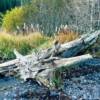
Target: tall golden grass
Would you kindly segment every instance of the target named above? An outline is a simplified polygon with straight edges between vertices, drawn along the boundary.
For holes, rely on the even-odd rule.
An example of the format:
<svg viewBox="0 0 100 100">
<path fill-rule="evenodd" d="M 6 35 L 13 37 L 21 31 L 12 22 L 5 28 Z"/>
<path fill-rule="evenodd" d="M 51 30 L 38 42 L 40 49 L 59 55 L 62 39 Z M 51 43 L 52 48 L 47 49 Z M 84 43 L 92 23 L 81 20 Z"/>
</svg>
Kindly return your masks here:
<svg viewBox="0 0 100 100">
<path fill-rule="evenodd" d="M 79 34 L 70 30 L 65 30 L 67 31 L 63 31 L 59 33 L 58 34 L 55 38 L 57 40 L 61 43 L 68 42 L 74 40 L 79 37 Z"/>
<path fill-rule="evenodd" d="M 36 48 L 40 46 L 40 45 L 45 43 L 45 42 L 49 40 L 49 38 L 40 34 L 41 33 L 32 33 L 26 36 L 20 35 L 13 35 L 5 33 L 0 33 L 0 58 L 5 59 L 10 59 L 15 58 L 14 54 L 13 53 L 14 48 L 15 48 L 21 53 L 24 55 L 29 53 L 30 51 L 31 53 L 31 50 Z"/>
</svg>

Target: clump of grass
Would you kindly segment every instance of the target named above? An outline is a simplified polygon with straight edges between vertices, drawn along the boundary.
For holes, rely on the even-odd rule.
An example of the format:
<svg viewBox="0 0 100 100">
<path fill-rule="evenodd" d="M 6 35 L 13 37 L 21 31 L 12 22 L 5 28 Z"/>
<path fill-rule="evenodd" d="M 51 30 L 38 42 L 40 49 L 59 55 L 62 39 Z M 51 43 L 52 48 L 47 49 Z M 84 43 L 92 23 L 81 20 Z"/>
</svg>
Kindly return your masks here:
<svg viewBox="0 0 100 100">
<path fill-rule="evenodd" d="M 78 33 L 74 32 L 71 30 L 65 29 L 67 30 L 64 30 L 60 31 L 56 37 L 54 38 L 57 40 L 61 43 L 68 42 L 74 40 L 79 37 Z"/>
<path fill-rule="evenodd" d="M 12 59 L 16 57 L 14 56 L 13 51 L 15 47 L 21 54 L 25 55 L 29 53 L 34 49 L 38 47 L 42 44 L 49 40 L 49 38 L 45 36 L 44 36 L 39 33 L 30 34 L 26 36 L 18 35 L 19 36 L 13 35 L 12 35 L 5 33 L 0 33 L 0 58 L 4 60 Z"/>
<path fill-rule="evenodd" d="M 55 88 L 61 87 L 59 86 L 63 83 L 62 82 L 61 69 L 56 69 L 54 73 L 53 72 L 53 76 L 52 80 L 51 80 Z"/>
</svg>

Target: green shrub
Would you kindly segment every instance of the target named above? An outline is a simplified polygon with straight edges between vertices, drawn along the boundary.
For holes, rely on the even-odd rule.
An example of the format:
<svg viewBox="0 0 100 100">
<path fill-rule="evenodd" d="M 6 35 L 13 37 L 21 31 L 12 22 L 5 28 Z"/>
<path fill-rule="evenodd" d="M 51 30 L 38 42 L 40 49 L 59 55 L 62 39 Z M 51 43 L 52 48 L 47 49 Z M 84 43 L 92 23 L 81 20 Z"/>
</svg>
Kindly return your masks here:
<svg viewBox="0 0 100 100">
<path fill-rule="evenodd" d="M 3 20 L 2 27 L 8 32 L 14 31 L 15 30 L 17 25 L 20 26 L 25 22 L 25 19 L 24 15 L 25 13 L 22 7 L 17 7 L 11 10 L 12 11 L 7 11 L 3 18 Z"/>
</svg>

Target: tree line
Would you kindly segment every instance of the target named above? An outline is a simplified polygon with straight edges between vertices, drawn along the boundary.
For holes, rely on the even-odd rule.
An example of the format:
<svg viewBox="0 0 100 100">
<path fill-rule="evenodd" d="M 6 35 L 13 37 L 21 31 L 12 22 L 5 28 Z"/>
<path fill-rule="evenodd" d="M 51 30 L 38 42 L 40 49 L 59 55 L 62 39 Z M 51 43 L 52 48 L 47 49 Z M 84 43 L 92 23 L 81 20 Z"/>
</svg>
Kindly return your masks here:
<svg viewBox="0 0 100 100">
<path fill-rule="evenodd" d="M 100 15 L 99 8 L 100 10 L 99 4 L 100 6 L 100 0 L 66 0 L 13 0 L 16 1 L 20 1 L 19 5 L 22 6 L 23 10 L 23 11 L 20 9 L 15 10 L 17 11 L 12 10 L 13 13 L 9 12 L 5 21 L 4 21 L 5 23 L 8 19 L 9 17 L 9 22 L 11 19 L 11 25 L 14 21 L 14 25 L 11 26 L 14 26 L 16 28 L 17 25 L 22 26 L 24 22 L 25 23 L 28 25 L 33 24 L 33 26 L 37 25 L 38 23 L 40 30 L 43 30 L 43 33 L 48 34 L 52 34 L 58 30 L 60 26 L 67 25 L 72 29 L 80 33 L 85 33 L 92 30 L 97 29 L 100 27 L 100 20 L 99 22 Z M 15 20 L 14 17 L 14 12 L 15 14 Z M 12 0 L 7 0 L 10 1 L 9 4 Z M 7 27 L 10 26 L 9 24 Z M 19 16 L 18 14 L 19 11 Z M 4 1 L 6 0 L 2 0 Z M 18 19 L 18 23 L 17 21 Z"/>
<path fill-rule="evenodd" d="M 6 10 L 9 10 L 15 7 L 16 6 L 20 6 L 28 2 L 30 0 L 0 0 L 0 12 L 6 12 Z"/>
</svg>

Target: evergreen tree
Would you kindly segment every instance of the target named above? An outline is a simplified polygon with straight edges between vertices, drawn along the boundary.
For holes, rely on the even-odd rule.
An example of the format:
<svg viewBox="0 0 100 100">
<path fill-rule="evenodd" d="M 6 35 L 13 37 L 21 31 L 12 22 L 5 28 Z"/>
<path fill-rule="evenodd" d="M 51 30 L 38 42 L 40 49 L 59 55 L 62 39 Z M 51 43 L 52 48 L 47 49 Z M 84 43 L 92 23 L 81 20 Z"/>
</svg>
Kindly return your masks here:
<svg viewBox="0 0 100 100">
<path fill-rule="evenodd" d="M 6 12 L 4 11 L 9 10 L 16 6 L 19 6 L 20 4 L 20 0 L 0 0 L 0 12 Z"/>
</svg>

